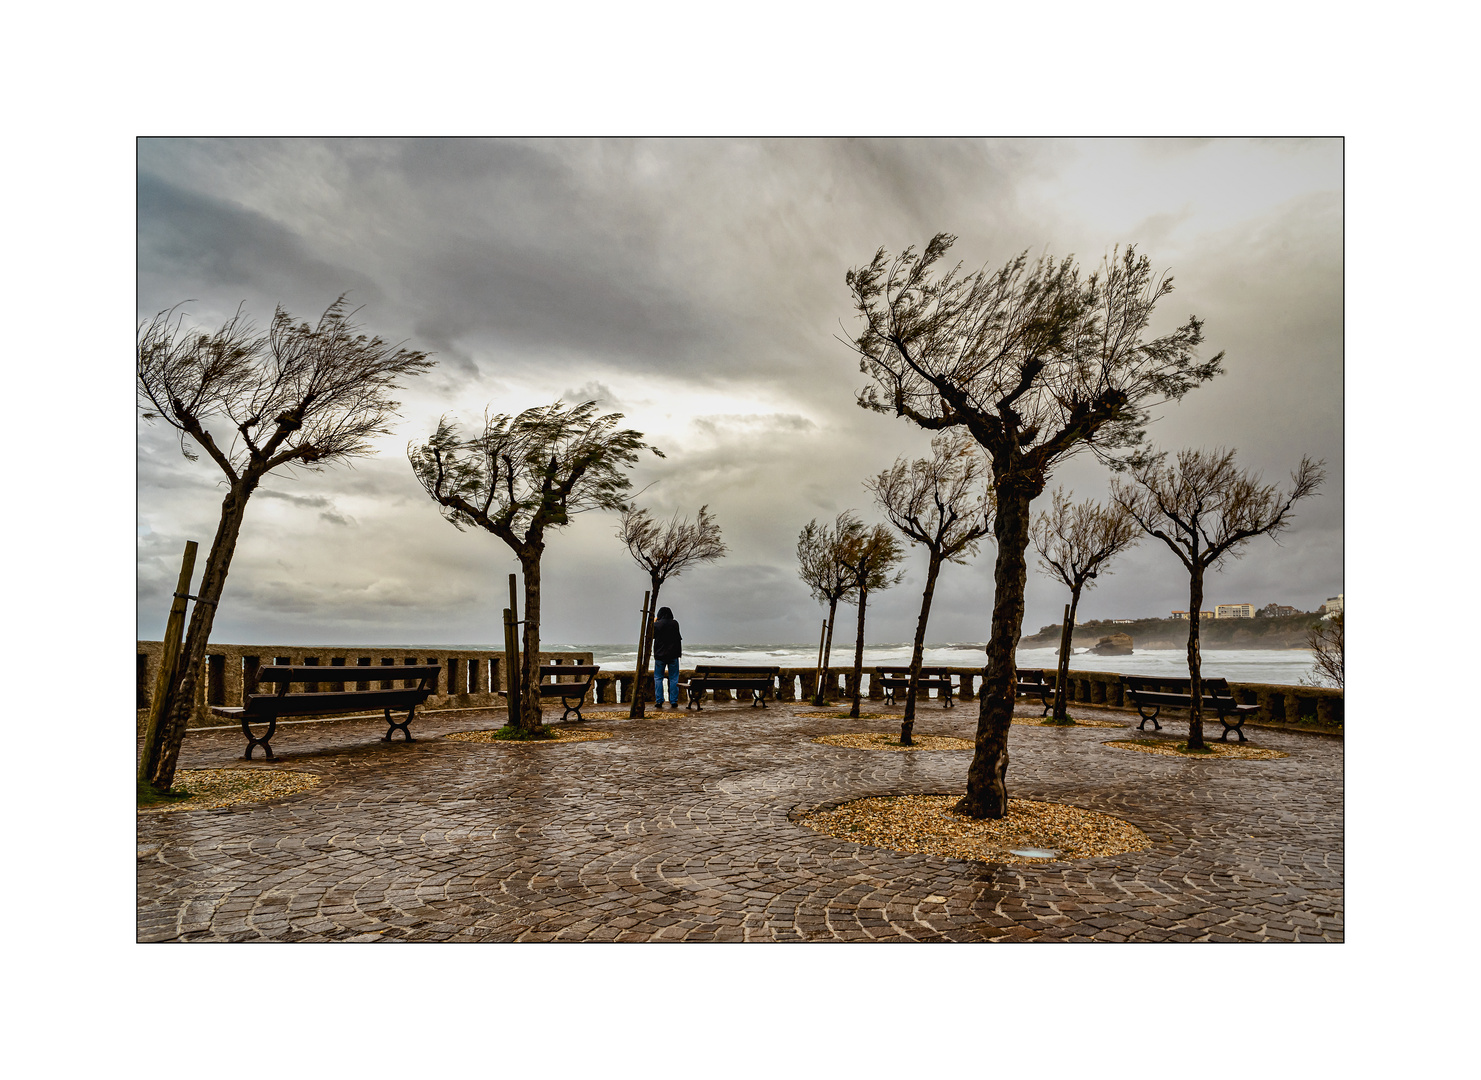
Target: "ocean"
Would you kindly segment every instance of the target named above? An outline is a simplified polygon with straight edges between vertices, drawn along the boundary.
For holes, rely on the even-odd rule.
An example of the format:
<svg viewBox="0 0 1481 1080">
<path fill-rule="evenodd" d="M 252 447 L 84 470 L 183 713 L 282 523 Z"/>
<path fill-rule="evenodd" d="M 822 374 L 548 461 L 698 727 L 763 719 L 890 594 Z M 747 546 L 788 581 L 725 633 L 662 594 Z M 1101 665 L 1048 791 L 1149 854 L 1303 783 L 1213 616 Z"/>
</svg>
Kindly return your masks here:
<svg viewBox="0 0 1481 1080">
<path fill-rule="evenodd" d="M 1313 660 L 1309 650 L 1203 650 L 1202 674 L 1242 682 L 1296 685 L 1311 672 Z M 685 642 L 682 666 L 725 663 L 809 668 L 817 663 L 817 644 L 692 644 Z M 1085 650 L 1076 650 L 1071 659 L 1071 669 L 1176 677 L 1187 677 L 1186 650 L 1137 650 L 1129 656 L 1100 656 Z M 977 667 L 985 663 L 984 643 L 948 643 L 925 646 L 923 656 L 926 666 Z M 609 668 L 632 669 L 636 662 L 636 649 L 630 645 L 574 644 L 543 642 L 545 651 L 590 651 L 596 664 Z M 911 649 L 910 643 L 865 645 L 863 666 L 909 664 Z M 1054 668 L 1057 662 L 1056 648 L 1019 648 L 1016 659 L 1020 667 Z M 836 639 L 829 663 L 834 667 L 852 666 L 853 642 L 840 646 Z M 495 646 L 479 645 L 466 648 L 490 649 Z"/>
</svg>

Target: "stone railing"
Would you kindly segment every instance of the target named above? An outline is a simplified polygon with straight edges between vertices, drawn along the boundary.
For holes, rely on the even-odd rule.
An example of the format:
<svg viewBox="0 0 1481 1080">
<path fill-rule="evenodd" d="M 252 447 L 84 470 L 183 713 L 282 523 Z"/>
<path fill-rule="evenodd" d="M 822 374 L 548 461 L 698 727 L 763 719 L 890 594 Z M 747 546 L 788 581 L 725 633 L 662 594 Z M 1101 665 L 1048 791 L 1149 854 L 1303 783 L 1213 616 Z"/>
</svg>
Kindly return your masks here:
<svg viewBox="0 0 1481 1080">
<path fill-rule="evenodd" d="M 774 684 L 776 701 L 807 700 L 815 694 L 818 673 L 812 668 L 781 668 L 779 677 Z M 635 670 L 601 671 L 596 680 L 597 702 L 601 704 L 631 703 Z M 849 700 L 852 695 L 852 666 L 829 668 L 824 679 L 824 694 L 827 701 Z M 876 700 L 882 699 L 883 693 L 879 687 L 871 686 L 866 667 L 864 677 L 866 695 Z M 644 682 L 644 700 L 653 701 L 651 670 Z M 712 692 L 718 701 L 729 701 L 734 698 L 730 690 L 717 690 Z M 680 682 L 690 680 L 695 674 L 693 669 L 680 668 Z M 971 669 L 960 669 L 969 675 L 979 673 Z"/>
<path fill-rule="evenodd" d="M 1278 724 L 1340 730 L 1343 725 L 1343 691 L 1335 689 L 1313 687 L 1230 682 L 1231 692 L 1241 704 L 1259 704 L 1260 710 L 1249 718 L 1252 723 Z M 1068 698 L 1074 702 L 1135 711 L 1125 696 L 1120 673 L 1070 670 L 1068 674 Z M 783 668 L 775 687 L 778 701 L 810 700 L 816 688 L 816 674 L 813 668 Z M 631 702 L 634 671 L 603 671 L 597 678 L 597 700 L 601 705 Z M 852 666 L 830 667 L 824 680 L 824 699 L 833 703 L 852 698 Z M 983 668 L 950 667 L 945 670 L 957 680 L 956 700 L 975 701 Z M 866 666 L 864 697 L 877 701 L 883 698 L 883 689 L 870 680 Z M 1053 686 L 1058 676 L 1054 669 L 1044 669 L 1046 680 Z M 652 701 L 652 678 L 645 680 L 645 700 Z M 714 691 L 718 701 L 732 700 L 730 691 Z M 681 669 L 681 682 L 693 676 L 691 669 Z"/>
<path fill-rule="evenodd" d="M 773 684 L 777 701 L 800 701 L 812 698 L 817 688 L 817 671 L 812 668 L 784 668 Z M 636 672 L 629 670 L 601 671 L 596 680 L 597 702 L 603 704 L 629 703 L 632 699 L 632 686 Z M 831 702 L 852 700 L 852 667 L 829 667 L 823 679 L 824 700 Z M 981 675 L 980 668 L 948 668 L 950 673 L 959 677 L 960 692 L 956 694 L 957 700 L 975 700 L 974 686 Z M 872 681 L 867 666 L 863 673 L 864 697 L 877 701 L 883 699 L 883 689 Z M 646 701 L 653 701 L 651 672 L 645 680 L 644 697 Z M 718 701 L 734 700 L 730 690 L 712 691 Z M 686 681 L 694 676 L 694 669 L 680 668 L 680 681 Z"/>
<path fill-rule="evenodd" d="M 1241 683 L 1231 681 L 1228 686 L 1238 703 L 1259 705 L 1259 711 L 1249 717 L 1250 722 L 1341 730 L 1344 718 L 1344 695 L 1341 689 L 1273 684 Z M 1070 701 L 1135 711 L 1125 694 L 1120 673 L 1070 670 L 1068 674 L 1068 696 Z M 1057 672 L 1045 668 L 1045 676 L 1052 686 L 1056 681 Z"/>
<path fill-rule="evenodd" d="M 191 726 L 212 726 L 226 722 L 208 712 L 211 705 L 241 706 L 246 694 L 257 692 L 257 671 L 264 665 L 289 664 L 325 667 L 326 678 L 319 685 L 327 690 L 389 688 L 373 676 L 378 665 L 440 664 L 436 692 L 427 699 L 424 709 L 498 707 L 505 703 L 499 691 L 506 689 L 503 652 L 437 649 L 428 647 L 219 645 L 209 645 Z M 162 649 L 162 643 L 139 641 L 137 650 L 136 701 L 141 726 L 154 690 Z M 592 664 L 594 655 L 589 652 L 540 652 L 541 664 Z"/>
<path fill-rule="evenodd" d="M 505 689 L 503 652 L 384 646 L 336 647 L 213 645 L 209 648 L 192 726 L 213 726 L 223 721 L 209 713 L 209 705 L 242 705 L 246 693 L 256 692 L 256 673 L 263 664 L 293 664 L 325 667 L 325 689 L 351 688 L 370 689 L 376 666 L 435 663 L 441 665 L 437 690 L 427 701 L 425 709 L 499 707 L 505 703 L 499 691 Z M 1241 703 L 1261 706 L 1250 722 L 1294 725 L 1340 731 L 1343 724 L 1343 691 L 1328 688 L 1230 682 L 1231 691 Z M 1070 701 L 1130 710 L 1119 673 L 1071 670 L 1068 674 Z M 589 699 L 604 705 L 631 703 L 635 673 L 630 669 L 599 672 Z M 138 642 L 136 699 L 142 725 L 157 674 L 161 643 Z M 776 701 L 809 701 L 816 691 L 817 672 L 810 668 L 782 668 L 775 686 Z M 852 667 L 829 667 L 822 682 L 825 702 L 846 701 L 852 697 Z M 957 700 L 975 701 L 982 674 L 981 667 L 950 667 L 945 670 L 957 679 Z M 541 663 L 593 664 L 591 652 L 540 652 Z M 870 700 L 882 700 L 883 692 L 864 669 L 864 695 Z M 652 701 L 651 675 L 644 680 L 644 700 Z M 713 691 L 718 701 L 733 700 L 730 690 Z M 694 676 L 693 669 L 681 669 L 681 682 Z M 1057 672 L 1045 668 L 1046 679 L 1053 685 Z"/>
</svg>

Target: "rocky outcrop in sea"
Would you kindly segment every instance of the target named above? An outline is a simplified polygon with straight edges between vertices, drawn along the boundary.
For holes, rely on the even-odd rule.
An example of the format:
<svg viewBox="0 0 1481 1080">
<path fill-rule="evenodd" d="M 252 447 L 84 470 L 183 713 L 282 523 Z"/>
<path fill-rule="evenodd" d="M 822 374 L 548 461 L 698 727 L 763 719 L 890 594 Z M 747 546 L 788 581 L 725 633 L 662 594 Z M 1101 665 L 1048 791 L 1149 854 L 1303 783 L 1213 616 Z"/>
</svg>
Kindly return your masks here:
<svg viewBox="0 0 1481 1080">
<path fill-rule="evenodd" d="M 1101 637 L 1096 645 L 1090 650 L 1095 654 L 1105 656 L 1129 655 L 1133 653 L 1133 640 L 1130 635 L 1123 633 L 1113 633 L 1106 636 Z"/>
</svg>

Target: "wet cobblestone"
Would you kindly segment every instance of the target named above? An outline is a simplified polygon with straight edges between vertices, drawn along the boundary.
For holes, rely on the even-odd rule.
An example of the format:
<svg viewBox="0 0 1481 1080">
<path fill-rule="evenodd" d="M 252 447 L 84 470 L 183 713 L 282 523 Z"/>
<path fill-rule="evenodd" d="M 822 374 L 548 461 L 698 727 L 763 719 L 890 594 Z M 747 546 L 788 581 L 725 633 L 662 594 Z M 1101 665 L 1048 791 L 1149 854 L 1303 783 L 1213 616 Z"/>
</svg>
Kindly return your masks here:
<svg viewBox="0 0 1481 1080">
<path fill-rule="evenodd" d="M 835 840 L 794 823 L 794 813 L 867 796 L 960 792 L 970 759 L 969 751 L 869 752 L 814 744 L 818 734 L 891 729 L 890 720 L 848 721 L 784 703 L 763 710 L 721 705 L 696 715 L 664 710 L 639 721 L 587 721 L 617 738 L 552 746 L 481 744 L 441 739 L 446 733 L 499 726 L 502 712 L 445 712 L 417 717 L 414 743 L 381 742 L 381 720 L 280 725 L 272 768 L 314 772 L 320 785 L 276 802 L 138 816 L 137 936 L 140 941 L 1253 941 L 1343 941 L 1343 747 L 1340 739 L 1271 730 L 1251 731 L 1256 743 L 1288 752 L 1282 760 L 1190 760 L 1121 751 L 1101 744 L 1126 735 L 1114 729 L 1013 727 L 1009 781 L 1013 797 L 1068 803 L 1122 817 L 1149 835 L 1151 849 L 1108 858 L 1009 866 L 902 853 Z M 186 737 L 181 768 L 222 768 L 241 762 L 241 732 L 200 730 Z M 972 738 L 976 709 L 918 719 L 918 732 Z"/>
</svg>

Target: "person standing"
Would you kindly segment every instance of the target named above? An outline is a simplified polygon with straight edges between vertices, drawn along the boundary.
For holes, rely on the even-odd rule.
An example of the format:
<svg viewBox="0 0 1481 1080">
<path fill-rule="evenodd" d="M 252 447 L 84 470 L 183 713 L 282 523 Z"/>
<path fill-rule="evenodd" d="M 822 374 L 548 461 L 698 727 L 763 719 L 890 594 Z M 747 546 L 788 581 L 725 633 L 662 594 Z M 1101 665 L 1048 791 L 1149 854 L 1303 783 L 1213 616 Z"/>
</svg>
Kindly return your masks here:
<svg viewBox="0 0 1481 1080">
<path fill-rule="evenodd" d="M 682 653 L 682 640 L 679 626 L 669 607 L 660 607 L 653 625 L 654 687 L 655 708 L 662 709 L 664 702 L 663 683 L 667 675 L 669 708 L 677 709 L 679 662 Z"/>
</svg>

